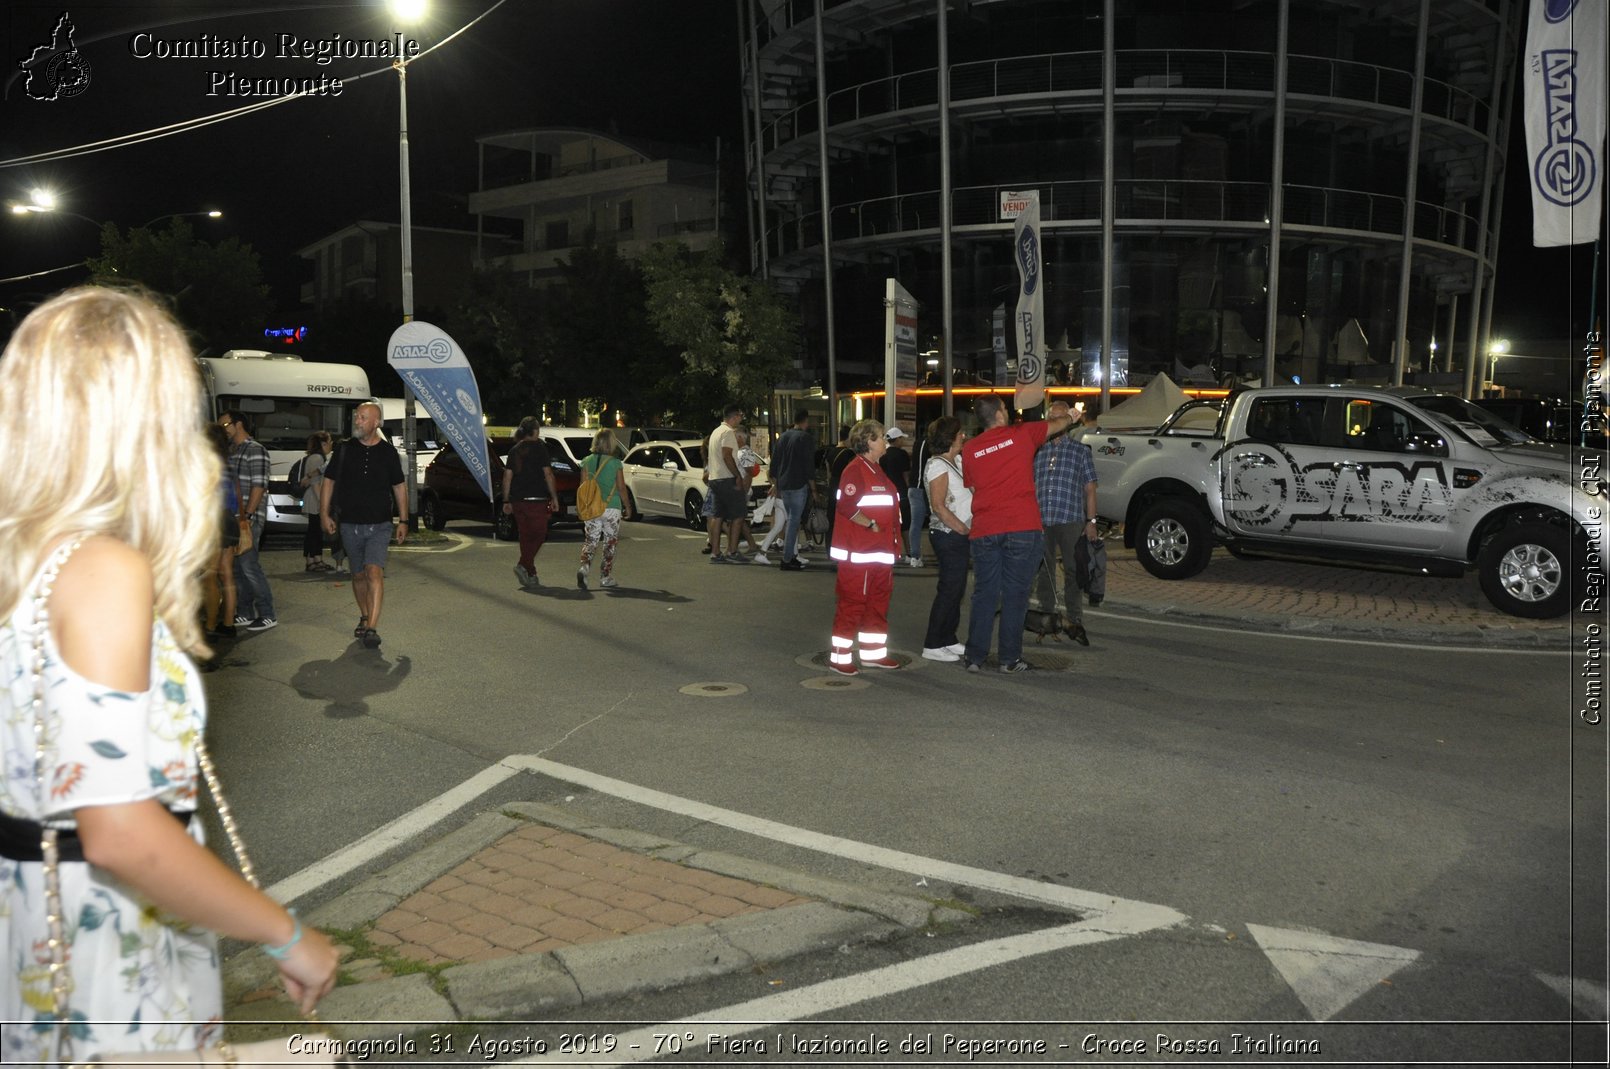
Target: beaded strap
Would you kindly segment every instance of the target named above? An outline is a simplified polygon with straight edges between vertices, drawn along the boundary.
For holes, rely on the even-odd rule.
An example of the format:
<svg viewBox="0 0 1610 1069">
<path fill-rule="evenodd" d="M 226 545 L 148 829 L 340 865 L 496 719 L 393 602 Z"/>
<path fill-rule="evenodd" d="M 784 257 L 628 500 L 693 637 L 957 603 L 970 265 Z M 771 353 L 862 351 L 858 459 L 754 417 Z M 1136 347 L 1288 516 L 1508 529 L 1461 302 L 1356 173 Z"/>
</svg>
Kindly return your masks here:
<svg viewBox="0 0 1610 1069">
<path fill-rule="evenodd" d="M 58 830 L 41 821 L 42 870 L 46 904 L 47 942 L 50 959 L 48 970 L 53 1012 L 56 1020 L 57 1059 L 64 1062 L 70 1059 L 71 1039 L 67 1023 L 67 999 L 69 976 L 64 950 L 65 942 L 59 879 Z M 49 599 L 63 564 L 82 543 L 81 536 L 60 547 L 50 556 L 37 582 L 34 595 L 32 650 L 32 708 L 35 749 L 35 773 L 39 788 L 39 803 L 43 811 L 49 800 L 49 778 L 47 770 L 44 700 L 45 641 L 49 630 Z"/>
</svg>

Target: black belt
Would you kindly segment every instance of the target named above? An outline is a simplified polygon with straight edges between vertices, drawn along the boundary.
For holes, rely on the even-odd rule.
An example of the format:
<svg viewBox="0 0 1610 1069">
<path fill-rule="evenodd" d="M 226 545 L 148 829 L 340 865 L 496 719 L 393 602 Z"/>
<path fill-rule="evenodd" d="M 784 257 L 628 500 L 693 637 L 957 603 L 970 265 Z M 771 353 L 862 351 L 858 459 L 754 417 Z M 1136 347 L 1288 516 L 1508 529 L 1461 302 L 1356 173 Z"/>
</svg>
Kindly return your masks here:
<svg viewBox="0 0 1610 1069">
<path fill-rule="evenodd" d="M 42 862 L 41 841 L 43 827 L 41 823 L 15 818 L 0 812 L 0 857 L 22 862 Z M 80 862 L 85 860 L 82 844 L 76 829 L 59 829 L 57 837 L 59 860 L 63 862 Z M 177 811 L 165 810 L 186 827 L 194 814 L 190 811 Z"/>
</svg>

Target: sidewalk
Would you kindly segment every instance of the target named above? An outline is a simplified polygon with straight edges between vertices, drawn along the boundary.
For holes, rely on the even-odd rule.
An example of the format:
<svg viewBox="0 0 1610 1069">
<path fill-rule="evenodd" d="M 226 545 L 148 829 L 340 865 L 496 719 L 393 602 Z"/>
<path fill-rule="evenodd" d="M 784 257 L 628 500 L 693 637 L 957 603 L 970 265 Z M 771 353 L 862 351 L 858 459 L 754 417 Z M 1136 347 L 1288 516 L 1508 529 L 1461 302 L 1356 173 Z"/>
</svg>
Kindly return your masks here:
<svg viewBox="0 0 1610 1069">
<path fill-rule="evenodd" d="M 385 1038 L 424 1027 L 430 1023 L 529 1018 L 590 1002 L 758 968 L 807 952 L 890 938 L 900 933 L 963 922 L 972 915 L 924 898 L 875 891 L 628 830 L 596 826 L 570 810 L 527 802 L 485 814 L 311 913 L 305 920 L 331 935 L 343 952 L 339 986 L 321 1004 L 319 1029 L 344 1039 Z M 232 1039 L 251 1039 L 284 1034 L 284 1025 L 242 1023 L 299 1021 L 279 991 L 273 962 L 253 947 L 231 957 L 224 969 L 226 1015 Z"/>
<path fill-rule="evenodd" d="M 1564 648 L 1571 643 L 1571 615 L 1549 620 L 1530 620 L 1501 613 L 1487 601 L 1474 574 L 1452 579 L 1278 560 L 1240 560 L 1217 548 L 1207 569 L 1188 580 L 1165 581 L 1149 575 L 1118 539 L 1109 539 L 1108 596 L 1099 609 L 1086 615 L 1110 613 L 1168 618 L 1207 624 L 1226 623 L 1292 633 L 1519 648 Z"/>
</svg>

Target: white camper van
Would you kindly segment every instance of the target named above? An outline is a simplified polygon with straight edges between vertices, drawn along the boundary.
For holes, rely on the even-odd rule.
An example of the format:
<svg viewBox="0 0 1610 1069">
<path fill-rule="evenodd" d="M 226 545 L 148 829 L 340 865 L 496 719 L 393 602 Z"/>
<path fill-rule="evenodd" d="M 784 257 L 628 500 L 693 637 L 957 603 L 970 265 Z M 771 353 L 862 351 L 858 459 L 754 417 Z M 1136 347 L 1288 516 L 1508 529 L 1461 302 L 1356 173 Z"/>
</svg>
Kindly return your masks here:
<svg viewBox="0 0 1610 1069">
<path fill-rule="evenodd" d="M 434 421 L 426 407 L 416 399 L 415 404 L 416 432 L 416 461 L 417 483 L 423 486 L 424 472 L 441 447 L 440 437 Z M 405 417 L 405 398 L 376 398 L 377 402 L 382 406 L 382 434 L 395 446 L 406 465 Z"/>
<path fill-rule="evenodd" d="M 305 362 L 295 355 L 257 350 L 230 350 L 218 357 L 197 358 L 206 389 L 207 418 L 214 419 L 225 410 L 236 409 L 248 415 L 254 438 L 268 450 L 271 462 L 271 479 L 268 493 L 267 526 L 285 530 L 305 528 L 300 491 L 287 483 L 290 467 L 305 455 L 308 436 L 318 430 L 328 431 L 336 441 L 351 435 L 353 412 L 359 404 L 372 399 L 366 373 L 359 367 L 341 364 Z"/>
</svg>

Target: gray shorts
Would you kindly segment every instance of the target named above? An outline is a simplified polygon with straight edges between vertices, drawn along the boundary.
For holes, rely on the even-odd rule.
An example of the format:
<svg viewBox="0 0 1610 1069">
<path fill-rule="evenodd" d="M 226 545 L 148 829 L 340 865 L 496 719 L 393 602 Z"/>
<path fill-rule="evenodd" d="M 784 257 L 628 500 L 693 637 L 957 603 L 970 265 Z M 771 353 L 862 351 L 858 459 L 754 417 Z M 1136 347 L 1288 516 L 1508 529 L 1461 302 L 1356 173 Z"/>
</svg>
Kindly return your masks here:
<svg viewBox="0 0 1610 1069">
<path fill-rule="evenodd" d="M 708 483 L 715 499 L 715 515 L 722 520 L 729 521 L 744 518 L 748 511 L 746 495 L 739 487 L 736 479 L 716 479 Z"/>
<path fill-rule="evenodd" d="M 338 530 L 348 558 L 351 571 L 356 574 L 369 565 L 375 565 L 383 570 L 387 562 L 388 548 L 395 529 L 391 523 L 369 524 L 353 524 L 341 523 Z"/>
</svg>

